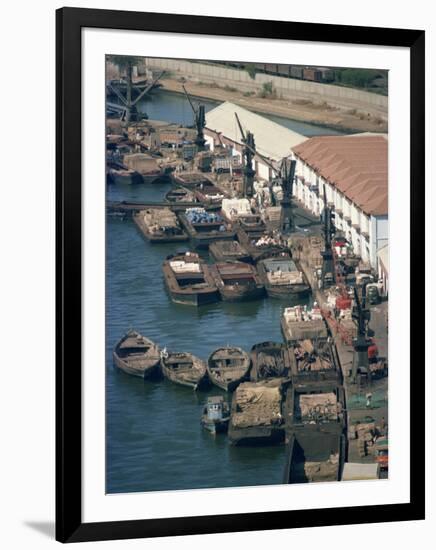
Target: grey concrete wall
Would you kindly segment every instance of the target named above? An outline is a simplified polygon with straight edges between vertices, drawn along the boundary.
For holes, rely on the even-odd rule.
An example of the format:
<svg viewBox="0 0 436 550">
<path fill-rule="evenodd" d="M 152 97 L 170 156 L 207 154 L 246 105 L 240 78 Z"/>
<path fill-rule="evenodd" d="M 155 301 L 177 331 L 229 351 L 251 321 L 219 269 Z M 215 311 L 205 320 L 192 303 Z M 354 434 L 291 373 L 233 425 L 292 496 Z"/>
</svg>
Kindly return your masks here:
<svg viewBox="0 0 436 550">
<path fill-rule="evenodd" d="M 151 68 L 165 69 L 178 75 L 209 83 L 215 82 L 222 87 L 226 85 L 234 87 L 243 92 L 258 92 L 266 82 L 272 82 L 279 96 L 285 98 L 305 98 L 317 101 L 325 101 L 331 105 L 343 107 L 344 105 L 355 106 L 360 110 L 366 106 L 387 113 L 388 107 L 388 98 L 379 94 L 327 84 L 306 81 L 269 75 L 257 72 L 253 80 L 246 71 L 203 63 L 195 63 L 183 60 L 158 58 L 146 58 L 146 65 Z"/>
</svg>

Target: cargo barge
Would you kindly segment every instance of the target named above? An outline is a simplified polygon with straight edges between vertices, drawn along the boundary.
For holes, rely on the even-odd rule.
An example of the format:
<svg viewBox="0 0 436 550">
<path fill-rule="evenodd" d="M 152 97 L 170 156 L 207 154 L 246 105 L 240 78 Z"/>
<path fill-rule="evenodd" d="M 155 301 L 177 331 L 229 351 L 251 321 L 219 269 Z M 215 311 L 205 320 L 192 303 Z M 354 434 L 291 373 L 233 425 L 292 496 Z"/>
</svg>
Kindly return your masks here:
<svg viewBox="0 0 436 550">
<path fill-rule="evenodd" d="M 264 285 L 255 267 L 249 264 L 242 262 L 220 262 L 210 266 L 210 271 L 216 285 L 223 301 L 228 301 L 232 302 L 250 300 L 262 298 L 265 292 Z"/>
<path fill-rule="evenodd" d="M 187 252 L 184 254 L 169 256 L 163 263 L 163 272 L 165 284 L 173 302 L 185 305 L 199 306 L 219 301 L 220 297 L 218 290 L 210 273 L 209 266 L 195 252 Z"/>
<path fill-rule="evenodd" d="M 306 306 L 298 306 L 285 308 L 281 320 L 281 329 L 285 342 L 290 345 L 306 339 L 315 340 L 319 342 L 326 341 L 329 336 L 329 332 L 327 324 L 322 316 L 320 308 L 315 305 L 312 310 L 308 310 Z"/>
<path fill-rule="evenodd" d="M 263 231 L 243 229 L 239 223 L 236 226 L 236 235 L 239 242 L 242 246 L 250 255 L 255 262 L 257 261 L 266 254 L 272 254 L 275 252 L 279 252 L 286 251 L 286 248 L 278 237 L 268 234 Z"/>
<path fill-rule="evenodd" d="M 333 481 L 340 481 L 342 477 L 342 473 L 346 456 L 346 443 L 345 436 L 340 432 L 334 432 L 328 433 L 315 430 L 311 431 L 304 430 L 294 431 L 290 438 L 287 449 L 287 459 L 284 471 L 283 479 L 283 483 L 288 484 Z"/>
<path fill-rule="evenodd" d="M 282 444 L 285 440 L 285 427 L 282 415 L 283 387 L 280 379 L 272 379 L 259 382 L 245 382 L 238 386 L 232 398 L 231 415 L 229 427 L 229 439 L 231 444 L 252 446 Z"/>
<path fill-rule="evenodd" d="M 234 240 L 235 233 L 229 224 L 224 220 L 220 214 L 211 212 L 207 212 L 204 208 L 188 208 L 185 213 L 180 213 L 179 218 L 182 225 L 192 241 L 193 245 L 197 248 L 207 248 L 210 243 L 219 240 Z"/>
<path fill-rule="evenodd" d="M 290 363 L 288 351 L 285 345 L 282 343 L 271 342 L 267 341 L 254 345 L 251 350 L 252 367 L 250 373 L 250 379 L 257 382 L 265 379 L 282 377 L 287 379 L 290 375 Z"/>
<path fill-rule="evenodd" d="M 231 240 L 227 241 L 218 241 L 212 242 L 209 246 L 209 252 L 213 259 L 218 262 L 235 261 L 250 263 L 251 261 L 251 257 L 238 241 Z"/>
<path fill-rule="evenodd" d="M 266 291 L 269 297 L 282 299 L 295 298 L 303 298 L 309 295 L 311 288 L 304 273 L 292 258 L 290 253 L 282 250 L 264 254 L 257 263 L 259 273 L 264 282 Z"/>
<path fill-rule="evenodd" d="M 183 230 L 175 213 L 168 208 L 150 208 L 133 214 L 133 220 L 136 225 L 145 239 L 152 243 L 164 243 L 183 242 L 188 241 L 189 238 L 186 232 Z"/>
</svg>

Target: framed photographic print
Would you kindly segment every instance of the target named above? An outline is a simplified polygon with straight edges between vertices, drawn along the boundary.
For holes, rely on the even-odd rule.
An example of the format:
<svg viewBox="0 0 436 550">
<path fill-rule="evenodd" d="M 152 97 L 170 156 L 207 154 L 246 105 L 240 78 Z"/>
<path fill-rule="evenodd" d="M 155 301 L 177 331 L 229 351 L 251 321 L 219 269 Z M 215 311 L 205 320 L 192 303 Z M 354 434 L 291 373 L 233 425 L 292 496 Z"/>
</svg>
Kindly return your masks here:
<svg viewBox="0 0 436 550">
<path fill-rule="evenodd" d="M 424 302 L 421 264 L 424 260 L 424 31 L 65 8 L 57 11 L 57 539 L 64 542 L 424 519 Z"/>
</svg>

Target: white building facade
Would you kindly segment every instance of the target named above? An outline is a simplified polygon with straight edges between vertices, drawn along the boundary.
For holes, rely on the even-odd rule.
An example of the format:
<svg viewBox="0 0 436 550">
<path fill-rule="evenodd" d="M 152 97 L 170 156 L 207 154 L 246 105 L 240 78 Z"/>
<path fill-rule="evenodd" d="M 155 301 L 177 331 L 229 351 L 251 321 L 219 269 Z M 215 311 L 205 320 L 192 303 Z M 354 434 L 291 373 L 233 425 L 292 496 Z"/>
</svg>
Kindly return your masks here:
<svg viewBox="0 0 436 550">
<path fill-rule="evenodd" d="M 363 142 L 359 136 L 328 137 L 314 137 L 299 148 L 294 149 L 294 156 L 297 160 L 296 169 L 296 179 L 294 185 L 294 195 L 310 212 L 317 216 L 322 214 L 324 207 L 324 187 L 328 205 L 335 210 L 335 227 L 341 231 L 352 246 L 355 253 L 377 270 L 378 262 L 378 251 L 388 243 L 389 235 L 387 205 L 387 156 L 383 160 L 383 152 L 387 144 L 383 143 L 384 138 L 366 136 Z M 384 164 L 386 164 L 386 178 L 382 177 Z M 350 161 L 348 166 L 347 149 L 349 149 Z M 359 144 L 365 153 L 359 154 Z M 356 185 L 348 185 L 352 180 L 356 181 Z M 376 161 L 370 160 L 373 153 Z M 375 172 L 371 178 L 372 166 Z M 311 146 L 311 140 L 317 141 Z M 351 139 L 352 147 L 348 148 Z M 368 147 L 368 140 L 372 141 Z"/>
</svg>

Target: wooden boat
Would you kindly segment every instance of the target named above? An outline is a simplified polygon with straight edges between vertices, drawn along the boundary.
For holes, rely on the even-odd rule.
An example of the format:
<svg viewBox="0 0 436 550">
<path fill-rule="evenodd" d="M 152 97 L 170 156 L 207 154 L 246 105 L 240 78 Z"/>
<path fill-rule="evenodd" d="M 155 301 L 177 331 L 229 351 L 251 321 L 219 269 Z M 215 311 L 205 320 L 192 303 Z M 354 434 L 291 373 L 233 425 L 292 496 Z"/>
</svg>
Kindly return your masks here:
<svg viewBox="0 0 436 550">
<path fill-rule="evenodd" d="M 116 366 L 128 374 L 144 378 L 149 378 L 159 372 L 160 362 L 160 352 L 158 346 L 153 342 L 136 331 L 130 329 L 121 339 L 116 345 L 113 354 L 113 361 Z"/>
<path fill-rule="evenodd" d="M 307 296 L 311 290 L 310 286 L 303 271 L 299 267 L 296 261 L 293 260 L 289 252 L 283 250 L 266 254 L 259 258 L 257 264 L 260 275 L 265 285 L 266 291 L 269 297 L 276 298 L 290 298 L 288 297 L 301 298 Z"/>
<path fill-rule="evenodd" d="M 270 378 L 281 377 L 287 378 L 290 374 L 290 367 L 287 350 L 283 343 L 270 342 L 268 341 L 253 345 L 251 352 L 252 367 L 250 373 L 250 379 L 253 381 L 259 381 Z"/>
<path fill-rule="evenodd" d="M 174 255 L 167 258 L 163 264 L 163 272 L 165 284 L 170 294 L 172 299 L 175 303 L 198 306 L 219 301 L 220 297 L 218 290 L 210 273 L 209 266 L 195 252 L 187 252 L 184 254 Z"/>
<path fill-rule="evenodd" d="M 191 239 L 196 248 L 207 248 L 210 243 L 219 240 L 233 240 L 235 235 L 234 231 L 228 223 L 224 220 L 220 214 L 208 212 L 203 208 L 188 208 L 185 213 L 180 213 L 179 218 L 183 227 Z"/>
<path fill-rule="evenodd" d="M 227 241 L 217 241 L 210 243 L 209 247 L 209 251 L 212 257 L 218 262 L 232 261 L 249 262 L 251 261 L 251 257 L 238 241 L 231 240 Z"/>
<path fill-rule="evenodd" d="M 166 193 L 165 197 L 165 201 L 174 203 L 175 202 L 189 203 L 198 202 L 193 192 L 189 190 L 182 187 L 175 187 Z"/>
<path fill-rule="evenodd" d="M 201 186 L 204 188 L 208 186 L 213 186 L 213 182 L 203 173 L 199 171 L 179 171 L 175 170 L 177 171 L 172 172 L 171 176 L 175 184 L 191 190 L 198 188 Z"/>
<path fill-rule="evenodd" d="M 207 403 L 204 407 L 201 419 L 201 425 L 207 430 L 214 434 L 227 432 L 230 419 L 230 408 L 228 403 L 224 400 L 223 396 L 212 396 L 208 398 Z"/>
<path fill-rule="evenodd" d="M 259 276 L 256 269 L 253 265 L 242 262 L 220 262 L 211 266 L 210 271 L 223 301 L 240 301 L 261 298 L 265 293 L 264 285 Z"/>
<path fill-rule="evenodd" d="M 250 357 L 245 351 L 238 347 L 232 347 L 228 346 L 216 349 L 210 356 L 208 360 L 207 370 L 211 382 L 226 391 L 233 391 L 240 383 L 248 378 L 249 372 L 251 365 Z"/>
<path fill-rule="evenodd" d="M 194 188 L 194 193 L 197 200 L 203 204 L 208 205 L 212 205 L 221 206 L 223 198 L 226 196 L 221 189 L 214 185 L 213 184 L 209 185 L 200 184 Z"/>
<path fill-rule="evenodd" d="M 263 231 L 256 231 L 258 230 L 248 231 L 239 225 L 236 230 L 237 239 L 242 246 L 250 255 L 255 262 L 266 254 L 270 254 L 277 252 L 285 251 L 286 249 L 279 238 L 268 234 Z"/>
<path fill-rule="evenodd" d="M 182 228 L 175 213 L 168 208 L 149 208 L 133 214 L 133 220 L 143 236 L 152 243 L 161 243 L 182 242 L 188 240 L 188 235 Z"/>
<path fill-rule="evenodd" d="M 175 383 L 184 386 L 190 387 L 196 390 L 207 382 L 207 372 L 205 362 L 190 353 L 180 352 L 167 352 L 164 349 L 161 353 L 161 365 L 162 371 L 165 377 Z"/>
<path fill-rule="evenodd" d="M 127 168 L 134 170 L 141 175 L 144 183 L 168 183 L 170 180 L 168 176 L 165 172 L 159 165 L 155 159 L 149 155 L 141 153 L 131 153 L 123 156 L 123 162 Z"/>
<path fill-rule="evenodd" d="M 136 171 L 131 169 L 119 167 L 110 167 L 107 172 L 107 180 L 112 183 L 119 184 L 138 184 L 143 183 L 143 179 L 141 175 Z"/>
</svg>

